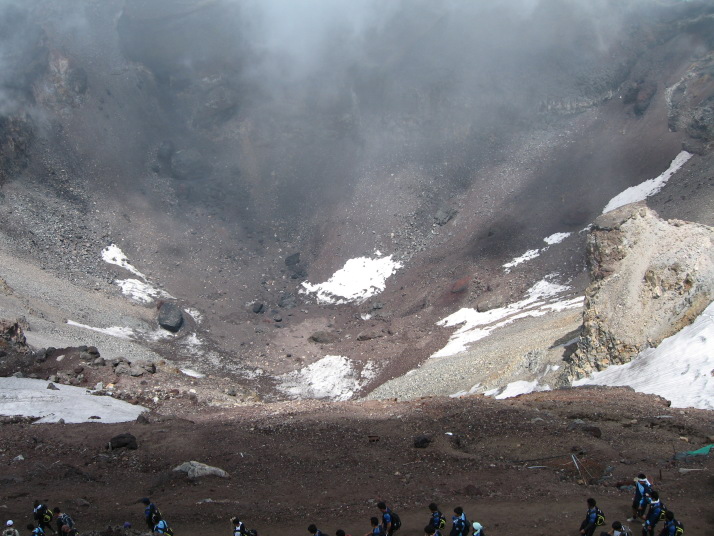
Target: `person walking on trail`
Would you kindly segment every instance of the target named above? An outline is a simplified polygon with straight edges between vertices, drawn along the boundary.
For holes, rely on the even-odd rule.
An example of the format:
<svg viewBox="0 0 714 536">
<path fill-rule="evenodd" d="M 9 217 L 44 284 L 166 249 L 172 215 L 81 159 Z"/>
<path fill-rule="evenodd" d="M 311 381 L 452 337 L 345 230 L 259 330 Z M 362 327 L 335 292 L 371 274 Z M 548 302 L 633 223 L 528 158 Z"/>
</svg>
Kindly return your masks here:
<svg viewBox="0 0 714 536">
<path fill-rule="evenodd" d="M 389 508 L 387 507 L 385 502 L 378 502 L 377 507 L 382 514 L 382 524 L 386 536 L 392 536 L 394 532 L 399 529 L 401 525 L 401 521 L 398 515 Z"/>
<path fill-rule="evenodd" d="M 144 514 L 147 527 L 152 531 L 162 516 L 159 510 L 156 506 L 150 499 L 145 497 L 139 501 L 145 505 Z"/>
<path fill-rule="evenodd" d="M 424 529 L 425 532 L 425 536 L 442 536 L 441 532 L 437 529 L 431 524 L 428 524 Z"/>
<path fill-rule="evenodd" d="M 231 518 L 231 523 L 233 527 L 233 536 L 247 536 L 248 532 L 243 522 L 238 518 L 240 517 L 236 516 Z"/>
<path fill-rule="evenodd" d="M 31 523 L 27 525 L 27 530 L 31 531 L 32 536 L 45 536 L 45 533 L 41 526 L 36 527 Z"/>
<path fill-rule="evenodd" d="M 485 536 L 485 533 L 482 525 L 478 522 L 473 522 L 472 527 L 474 531 L 472 536 Z"/>
<path fill-rule="evenodd" d="M 55 530 L 51 525 L 52 518 L 52 514 L 46 506 L 38 500 L 34 500 L 33 517 L 37 523 L 38 527 L 42 530 L 43 534 L 47 528 L 54 534 L 56 534 Z"/>
<path fill-rule="evenodd" d="M 650 492 L 649 507 L 645 520 L 642 531 L 643 536 L 654 536 L 654 531 L 658 522 L 665 517 L 666 508 L 659 498 L 659 493 L 655 491 Z"/>
<path fill-rule="evenodd" d="M 155 534 L 163 535 L 168 536 L 173 536 L 174 534 L 173 530 L 169 526 L 167 522 L 159 514 L 155 514 L 154 518 L 158 517 L 156 524 L 152 529 Z"/>
<path fill-rule="evenodd" d="M 601 510 L 597 506 L 594 498 L 587 498 L 588 509 L 585 518 L 581 524 L 580 529 L 580 534 L 587 536 L 593 536 L 597 526 L 603 525 L 605 521 L 605 517 Z"/>
<path fill-rule="evenodd" d="M 431 513 L 428 525 L 432 526 L 437 530 L 441 530 L 445 528 L 446 524 L 446 519 L 441 512 L 440 512 L 436 503 L 429 503 L 429 509 Z"/>
<path fill-rule="evenodd" d="M 452 518 L 452 527 L 449 536 L 468 536 L 469 528 L 469 522 L 464 512 L 462 507 L 458 506 L 453 510 L 455 514 Z"/>
<path fill-rule="evenodd" d="M 315 536 L 325 536 L 327 535 L 320 530 L 319 530 L 315 524 L 310 524 L 307 529 L 309 533 Z"/>
<path fill-rule="evenodd" d="M 652 492 L 652 486 L 644 473 L 640 473 L 635 480 L 635 491 L 632 504 L 632 517 L 627 520 L 631 522 L 638 519 L 642 519 L 647 505 L 647 496 Z"/>
<path fill-rule="evenodd" d="M 684 536 L 684 528 L 682 524 L 674 518 L 674 514 L 671 510 L 667 510 L 665 514 L 665 524 L 659 536 Z"/>
<path fill-rule="evenodd" d="M 611 530 L 606 532 L 605 531 L 601 532 L 600 536 L 633 536 L 631 530 L 627 527 L 623 525 L 620 521 L 615 521 L 612 525 Z"/>
<path fill-rule="evenodd" d="M 19 531 L 14 527 L 14 523 L 11 519 L 6 522 L 6 527 L 3 531 L 2 536 L 20 536 Z"/>
<path fill-rule="evenodd" d="M 376 517 L 371 517 L 370 522 L 371 526 L 371 530 L 364 536 L 386 536 L 384 531 L 384 527 L 380 523 L 379 519 Z"/>
<path fill-rule="evenodd" d="M 57 532 L 60 536 L 66 532 L 71 532 L 74 527 L 74 523 L 71 517 L 67 514 L 62 512 L 58 506 L 53 509 L 57 527 Z M 65 530 L 63 529 L 65 526 L 69 527 Z"/>
</svg>

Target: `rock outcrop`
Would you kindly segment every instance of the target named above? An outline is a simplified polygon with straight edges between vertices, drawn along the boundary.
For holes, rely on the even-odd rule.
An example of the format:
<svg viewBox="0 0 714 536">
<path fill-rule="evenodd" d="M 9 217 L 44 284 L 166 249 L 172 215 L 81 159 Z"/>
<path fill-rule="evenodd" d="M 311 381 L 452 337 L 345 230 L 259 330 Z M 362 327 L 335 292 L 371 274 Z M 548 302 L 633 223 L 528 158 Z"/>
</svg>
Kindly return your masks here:
<svg viewBox="0 0 714 536">
<path fill-rule="evenodd" d="M 633 203 L 601 216 L 596 220 L 586 242 L 591 282 L 586 292 L 583 326 L 577 348 L 565 373 L 570 378 L 578 378 L 611 365 L 626 363 L 645 348 L 655 346 L 693 321 L 709 304 L 714 296 L 714 228 L 677 220 L 664 221 L 643 203 Z"/>
</svg>

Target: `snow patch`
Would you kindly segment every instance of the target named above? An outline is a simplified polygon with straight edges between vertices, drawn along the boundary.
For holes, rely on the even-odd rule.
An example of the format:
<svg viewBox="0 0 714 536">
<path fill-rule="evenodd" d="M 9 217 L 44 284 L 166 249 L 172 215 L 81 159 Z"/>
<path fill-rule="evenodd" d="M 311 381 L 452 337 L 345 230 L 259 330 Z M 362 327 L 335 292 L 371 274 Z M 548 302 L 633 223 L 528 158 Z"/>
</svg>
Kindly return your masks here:
<svg viewBox="0 0 714 536">
<path fill-rule="evenodd" d="M 192 308 L 184 308 L 183 310 L 191 316 L 197 324 L 200 324 L 203 320 L 204 316 L 198 309 Z"/>
<path fill-rule="evenodd" d="M 95 396 L 85 388 L 55 384 L 58 390 L 48 390 L 46 381 L 26 378 L 0 377 L 0 414 L 8 416 L 20 415 L 31 417 L 42 417 L 36 422 L 43 423 L 57 422 L 60 418 L 69 423 L 95 422 L 100 423 L 113 423 L 133 421 L 147 408 L 118 400 L 108 396 Z"/>
<path fill-rule="evenodd" d="M 179 370 L 187 376 L 200 379 L 205 377 L 205 374 L 203 374 L 195 370 L 187 368 L 183 368 Z"/>
<path fill-rule="evenodd" d="M 503 265 L 505 269 L 506 273 L 510 272 L 510 269 L 524 262 L 534 259 L 540 255 L 540 249 L 533 249 L 527 251 L 519 257 L 515 258 L 510 262 Z"/>
<path fill-rule="evenodd" d="M 711 373 L 714 369 L 714 302 L 712 302 L 694 322 L 674 335 L 662 341 L 657 348 L 650 348 L 642 352 L 629 363 L 622 365 L 613 365 L 589 377 L 573 382 L 573 386 L 592 385 L 629 386 L 639 392 L 658 395 L 670 400 L 673 407 L 691 407 L 714 410 L 714 377 Z"/>
<path fill-rule="evenodd" d="M 374 259 L 363 257 L 348 260 L 342 269 L 338 270 L 328 281 L 314 285 L 308 282 L 303 282 L 301 292 L 315 295 L 318 303 L 329 304 L 362 303 L 367 299 L 383 291 L 386 285 L 386 280 L 400 268 L 402 264 L 393 260 L 391 255 Z"/>
<path fill-rule="evenodd" d="M 555 233 L 543 239 L 548 245 L 552 245 L 560 243 L 573 233 L 570 232 L 563 232 L 559 233 Z"/>
<path fill-rule="evenodd" d="M 94 327 L 69 320 L 67 320 L 67 324 L 71 326 L 78 327 L 100 333 L 123 339 L 134 339 L 136 334 L 134 330 L 130 328 L 118 326 L 113 326 L 106 328 L 100 328 Z"/>
<path fill-rule="evenodd" d="M 123 294 L 137 301 L 144 303 L 151 303 L 157 298 L 171 299 L 174 297 L 162 290 L 156 288 L 148 283 L 137 279 L 129 278 L 131 279 L 117 280 L 116 283 L 121 289 Z"/>
<path fill-rule="evenodd" d="M 303 399 L 308 398 L 341 401 L 348 400 L 377 374 L 374 364 L 368 363 L 361 374 L 355 369 L 353 361 L 344 356 L 328 355 L 305 368 L 282 375 L 277 378 L 280 383 L 277 387 L 284 393 L 294 398 Z"/>
<path fill-rule="evenodd" d="M 630 203 L 641 201 L 658 192 L 664 187 L 667 182 L 693 155 L 686 151 L 681 151 L 670 164 L 669 168 L 657 177 L 643 182 L 638 185 L 628 188 L 610 200 L 603 210 L 603 214 L 607 213 Z"/>
<path fill-rule="evenodd" d="M 112 244 L 104 248 L 101 253 L 102 258 L 105 262 L 119 266 L 136 275 L 145 280 L 147 279 L 145 275 L 136 269 L 133 265 L 129 263 L 128 259 L 119 247 L 115 244 Z"/>
<path fill-rule="evenodd" d="M 460 326 L 452 335 L 445 347 L 433 354 L 431 358 L 439 358 L 454 355 L 467 350 L 468 345 L 486 337 L 494 330 L 509 324 L 519 319 L 531 316 L 541 316 L 549 312 L 558 311 L 582 306 L 583 298 L 579 297 L 556 301 L 555 297 L 568 291 L 570 287 L 544 279 L 531 286 L 523 300 L 501 307 L 482 312 L 469 308 L 464 308 L 438 322 L 437 325 L 447 327 Z"/>
</svg>

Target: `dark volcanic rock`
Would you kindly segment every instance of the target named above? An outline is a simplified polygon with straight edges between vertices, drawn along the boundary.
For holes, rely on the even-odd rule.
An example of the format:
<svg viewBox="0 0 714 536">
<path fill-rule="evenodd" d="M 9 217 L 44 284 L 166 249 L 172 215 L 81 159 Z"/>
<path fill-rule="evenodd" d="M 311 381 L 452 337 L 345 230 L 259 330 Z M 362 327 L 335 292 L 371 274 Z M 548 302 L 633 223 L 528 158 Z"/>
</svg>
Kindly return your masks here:
<svg viewBox="0 0 714 536">
<path fill-rule="evenodd" d="M 288 256 L 285 260 L 285 264 L 290 267 L 297 265 L 300 261 L 300 254 L 299 252 Z"/>
<path fill-rule="evenodd" d="M 134 450 L 138 448 L 137 438 L 131 434 L 127 433 L 123 433 L 113 437 L 109 442 L 109 449 L 114 450 L 120 448 L 126 448 Z"/>
<path fill-rule="evenodd" d="M 297 306 L 297 299 L 295 295 L 291 293 L 289 293 L 282 296 L 281 297 L 278 304 L 281 308 L 289 309 L 293 308 Z"/>
<path fill-rule="evenodd" d="M 264 304 L 262 303 L 254 303 L 252 307 L 252 311 L 257 314 L 262 313 L 264 310 Z"/>
<path fill-rule="evenodd" d="M 167 303 L 169 302 L 163 304 L 159 310 L 158 319 L 159 325 L 163 328 L 176 333 L 181 327 L 183 323 L 183 315 L 181 309 L 173 303 Z"/>
<path fill-rule="evenodd" d="M 325 331 L 319 331 L 311 335 L 308 340 L 312 342 L 329 344 L 337 341 L 338 337 L 336 333 Z"/>
<path fill-rule="evenodd" d="M 431 438 L 428 438 L 430 437 L 423 435 L 419 435 L 421 436 L 416 436 L 414 439 L 414 443 L 413 443 L 415 448 L 426 448 L 431 442 Z"/>
</svg>

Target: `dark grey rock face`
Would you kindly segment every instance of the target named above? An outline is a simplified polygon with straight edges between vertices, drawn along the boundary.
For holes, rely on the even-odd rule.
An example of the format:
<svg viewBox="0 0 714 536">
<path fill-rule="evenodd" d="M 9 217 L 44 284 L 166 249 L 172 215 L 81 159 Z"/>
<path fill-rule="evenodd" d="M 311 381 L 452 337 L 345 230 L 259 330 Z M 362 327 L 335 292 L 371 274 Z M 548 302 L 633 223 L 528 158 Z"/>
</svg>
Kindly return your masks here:
<svg viewBox="0 0 714 536">
<path fill-rule="evenodd" d="M 164 303 L 159 310 L 158 318 L 158 322 L 161 327 L 172 332 L 177 332 L 183 324 L 183 313 L 179 307 L 172 303 Z"/>
</svg>

